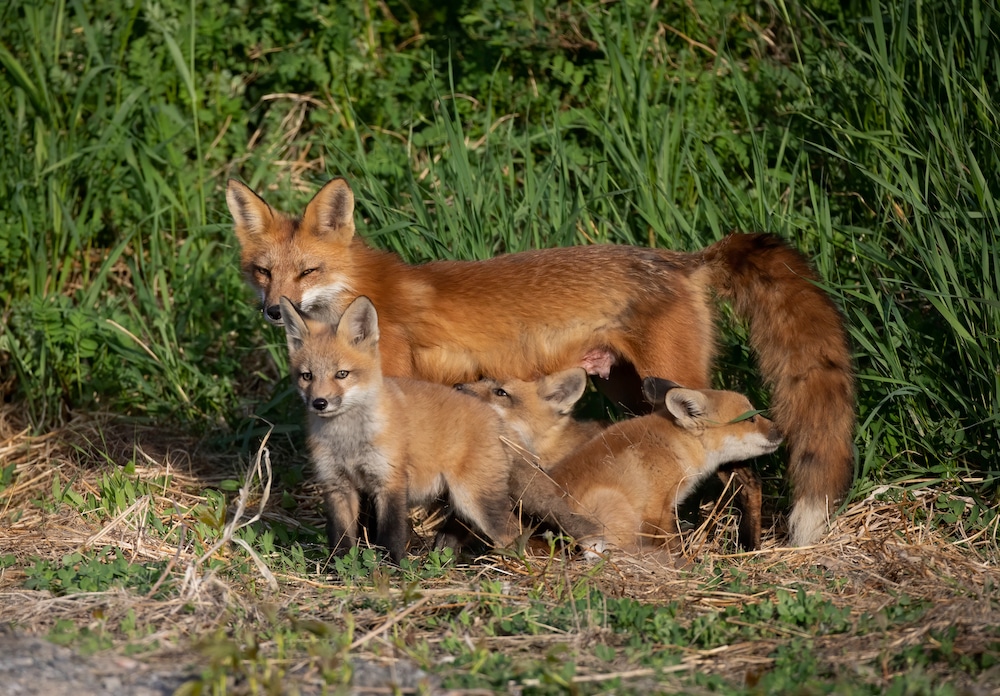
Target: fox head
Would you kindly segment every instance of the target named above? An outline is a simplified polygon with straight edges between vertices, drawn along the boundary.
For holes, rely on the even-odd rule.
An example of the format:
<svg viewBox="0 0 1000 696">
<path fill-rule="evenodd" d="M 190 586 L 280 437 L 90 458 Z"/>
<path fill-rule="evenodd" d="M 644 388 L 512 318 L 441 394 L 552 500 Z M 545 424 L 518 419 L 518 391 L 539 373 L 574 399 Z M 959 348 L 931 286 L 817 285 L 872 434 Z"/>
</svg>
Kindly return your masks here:
<svg viewBox="0 0 1000 696">
<path fill-rule="evenodd" d="M 584 368 L 577 367 L 543 377 L 535 381 L 485 379 L 472 383 L 456 384 L 455 388 L 485 401 L 500 415 L 501 421 L 517 435 L 525 447 L 544 458 L 549 448 L 555 445 L 564 430 L 572 421 L 572 411 L 574 404 L 582 397 L 587 385 L 587 373 Z"/>
<path fill-rule="evenodd" d="M 322 320 L 308 319 L 285 297 L 279 298 L 280 310 L 286 319 L 285 327 L 289 353 L 290 373 L 310 413 L 323 418 L 338 416 L 369 400 L 373 391 L 379 387 L 382 379 L 378 348 L 379 335 L 376 310 L 368 297 L 360 296 L 353 301 L 341 316 Z"/>
<path fill-rule="evenodd" d="M 351 267 L 351 243 L 354 237 L 354 196 L 345 179 L 337 178 L 326 184 L 308 204 L 301 218 L 290 216 L 273 209 L 246 185 L 234 179 L 228 180 L 227 203 L 234 222 L 234 230 L 241 247 L 241 267 L 247 280 L 259 293 L 262 311 L 267 320 L 278 327 L 286 323 L 280 308 L 280 297 L 287 297 L 292 305 L 307 313 L 323 305 L 344 306 L 337 300 L 352 294 L 345 270 Z"/>
<path fill-rule="evenodd" d="M 676 424 L 701 441 L 711 464 L 720 464 L 741 461 L 774 452 L 782 442 L 782 437 L 774 423 L 759 414 L 744 395 L 730 391 L 685 389 L 670 381 L 657 378 L 646 378 L 643 383 L 643 392 L 646 398 L 656 406 L 662 405 Z"/>
</svg>

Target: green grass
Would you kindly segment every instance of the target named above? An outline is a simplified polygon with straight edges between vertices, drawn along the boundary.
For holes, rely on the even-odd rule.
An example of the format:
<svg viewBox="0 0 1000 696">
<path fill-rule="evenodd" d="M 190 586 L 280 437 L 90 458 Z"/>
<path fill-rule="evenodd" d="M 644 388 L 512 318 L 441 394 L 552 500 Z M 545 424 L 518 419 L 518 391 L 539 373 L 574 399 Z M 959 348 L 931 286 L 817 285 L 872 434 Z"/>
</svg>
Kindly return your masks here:
<svg viewBox="0 0 1000 696">
<path fill-rule="evenodd" d="M 911 523 L 996 543 L 1000 492 L 1000 248 L 998 244 L 1000 11 L 981 0 L 842 3 L 816 1 L 570 4 L 489 0 L 446 8 L 422 1 L 319 6 L 304 0 L 202 6 L 178 0 L 16 3 L 0 8 L 0 268 L 0 392 L 36 434 L 96 413 L 197 435 L 213 449 L 250 455 L 268 431 L 282 455 L 278 504 L 293 519 L 305 514 L 296 492 L 304 476 L 299 406 L 286 380 L 284 337 L 263 323 L 241 278 L 223 192 L 228 176 L 241 177 L 281 209 L 298 210 L 330 175 L 348 175 L 357 197 L 359 230 L 374 244 L 412 260 L 481 258 L 522 249 L 605 241 L 693 250 L 734 229 L 775 232 L 811 256 L 845 314 L 856 356 L 858 395 L 858 474 L 853 503 L 885 484 L 903 484 L 894 505 L 928 487 L 940 492 L 931 508 L 913 508 Z M 412 629 L 445 635 L 432 657 L 396 635 L 397 648 L 456 687 L 504 689 L 511 678 L 540 691 L 566 689 L 576 671 L 622 671 L 607 645 L 665 679 L 697 650 L 780 636 L 767 673 L 744 675 L 749 689 L 948 691 L 938 672 L 980 674 L 991 665 L 953 647 L 947 630 L 934 628 L 934 645 L 885 656 L 884 674 L 835 675 L 829 664 L 795 658 L 818 641 L 918 623 L 927 609 L 919 601 L 845 611 L 825 598 L 734 580 L 751 598 L 714 614 L 609 597 L 604 576 L 559 590 L 572 599 L 564 609 L 533 597 L 510 605 L 498 596 L 456 593 L 463 610 L 433 612 Z M 328 564 L 317 529 L 272 523 L 235 532 L 276 574 L 337 576 L 351 589 L 336 597 L 353 617 L 403 587 L 477 575 L 437 556 L 393 572 L 364 554 Z M 230 634 L 210 660 L 204 689 L 225 692 L 233 669 L 264 685 L 285 655 L 311 653 L 332 684 L 347 678 L 352 624 L 336 622 L 318 605 L 277 615 L 254 644 Z M 141 452 L 121 457 L 101 440 L 84 442 L 77 456 L 99 472 L 88 489 L 57 473 L 28 507 L 3 510 L 9 521 L 31 514 L 79 515 L 101 525 L 171 486 L 170 471 L 143 478 Z M 134 565 L 100 545 L 83 553 L 10 559 L 34 586 L 59 594 L 117 587 L 148 594 L 160 561 Z M 240 475 L 230 471 L 198 501 L 170 513 L 187 520 L 183 539 L 203 553 L 223 531 Z M 600 637 L 587 650 L 491 653 L 489 636 L 567 630 Z M 724 333 L 718 379 L 766 403 L 741 326 Z M 237 545 L 232 556 L 205 563 L 259 591 L 265 586 L 250 555 Z M 164 543 L 181 545 L 181 530 L 157 502 L 146 509 L 145 528 Z M 687 685 L 711 691 L 736 677 L 687 668 Z M 0 495 L 26 482 L 23 471 L 0 461 Z M 314 620 L 333 627 L 325 643 L 300 627 Z M 168 598 L 182 592 L 173 568 L 158 591 Z M 143 617 L 113 635 L 144 636 Z M 785 495 L 781 482 L 767 481 L 770 501 Z M 473 625 L 482 643 L 461 639 Z"/>
</svg>

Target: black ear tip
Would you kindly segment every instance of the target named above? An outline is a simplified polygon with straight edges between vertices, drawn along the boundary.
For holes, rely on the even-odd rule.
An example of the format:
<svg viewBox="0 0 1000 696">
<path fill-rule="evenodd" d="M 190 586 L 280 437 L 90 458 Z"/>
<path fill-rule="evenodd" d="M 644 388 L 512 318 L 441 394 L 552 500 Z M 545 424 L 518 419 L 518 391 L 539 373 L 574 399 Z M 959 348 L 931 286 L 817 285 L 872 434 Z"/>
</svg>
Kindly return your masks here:
<svg viewBox="0 0 1000 696">
<path fill-rule="evenodd" d="M 664 399 L 667 392 L 671 389 L 681 387 L 678 384 L 670 380 L 657 377 L 645 377 L 642 383 L 642 390 L 645 400 L 652 405 L 659 405 Z"/>
</svg>

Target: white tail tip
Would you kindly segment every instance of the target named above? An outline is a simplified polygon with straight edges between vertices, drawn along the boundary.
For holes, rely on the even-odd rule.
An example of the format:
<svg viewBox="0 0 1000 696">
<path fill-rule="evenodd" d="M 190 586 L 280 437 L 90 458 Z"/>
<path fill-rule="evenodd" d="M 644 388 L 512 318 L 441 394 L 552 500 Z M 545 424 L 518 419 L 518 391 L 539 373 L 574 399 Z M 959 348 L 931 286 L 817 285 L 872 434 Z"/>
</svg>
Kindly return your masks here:
<svg viewBox="0 0 1000 696">
<path fill-rule="evenodd" d="M 814 544 L 821 540 L 829 528 L 829 513 L 826 499 L 813 499 L 811 500 L 800 500 L 795 503 L 789 518 L 789 531 L 790 541 L 793 546 L 806 546 Z"/>
</svg>

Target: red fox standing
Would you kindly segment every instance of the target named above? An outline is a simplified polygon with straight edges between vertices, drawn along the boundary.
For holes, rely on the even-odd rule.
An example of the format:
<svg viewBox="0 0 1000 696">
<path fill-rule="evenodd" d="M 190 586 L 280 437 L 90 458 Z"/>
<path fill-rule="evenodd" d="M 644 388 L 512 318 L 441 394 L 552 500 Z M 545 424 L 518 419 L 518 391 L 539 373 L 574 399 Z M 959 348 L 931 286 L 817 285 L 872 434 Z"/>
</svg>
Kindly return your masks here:
<svg viewBox="0 0 1000 696">
<path fill-rule="evenodd" d="M 280 298 L 289 349 L 290 371 L 309 412 L 309 445 L 316 471 L 325 490 L 328 543 L 338 553 L 357 543 L 360 493 L 368 494 L 374 501 L 376 524 L 375 542 L 387 549 L 397 563 L 404 555 L 409 536 L 408 509 L 447 494 L 457 514 L 502 547 L 510 543 L 518 532 L 510 491 L 512 468 L 527 465 L 514 459 L 501 440 L 502 421 L 486 404 L 475 402 L 442 385 L 404 378 L 384 378 L 380 367 L 378 316 L 369 299 L 362 296 L 353 301 L 335 322 L 307 321 L 286 298 Z M 582 536 L 594 528 L 589 521 L 568 511 L 556 489 L 547 489 L 544 484 L 530 489 L 523 501 L 526 511 L 551 519 L 573 536 Z"/>
<path fill-rule="evenodd" d="M 708 388 L 717 345 L 713 293 L 731 301 L 737 315 L 749 321 L 750 341 L 772 393 L 771 411 L 788 444 L 794 503 L 789 520 L 792 542 L 803 546 L 819 539 L 830 515 L 850 487 L 853 473 L 854 396 L 851 358 L 841 317 L 831 299 L 817 286 L 817 277 L 804 257 L 771 234 L 733 234 L 704 249 L 689 253 L 620 245 L 598 245 L 543 249 L 499 256 L 485 261 L 441 261 L 409 266 L 393 254 L 371 248 L 355 235 L 353 194 L 345 179 L 329 181 L 307 205 L 301 218 L 280 214 L 238 180 L 228 182 L 227 200 L 241 247 L 241 264 L 248 281 L 259 291 L 265 317 L 276 326 L 284 323 L 278 300 L 284 295 L 305 312 L 325 304 L 340 312 L 359 294 L 369 296 L 380 314 L 383 367 L 387 375 L 412 376 L 449 385 L 485 377 L 529 380 L 577 365 L 608 379 L 613 365 L 631 365 L 640 377 L 660 376 L 692 388 Z"/>
</svg>

